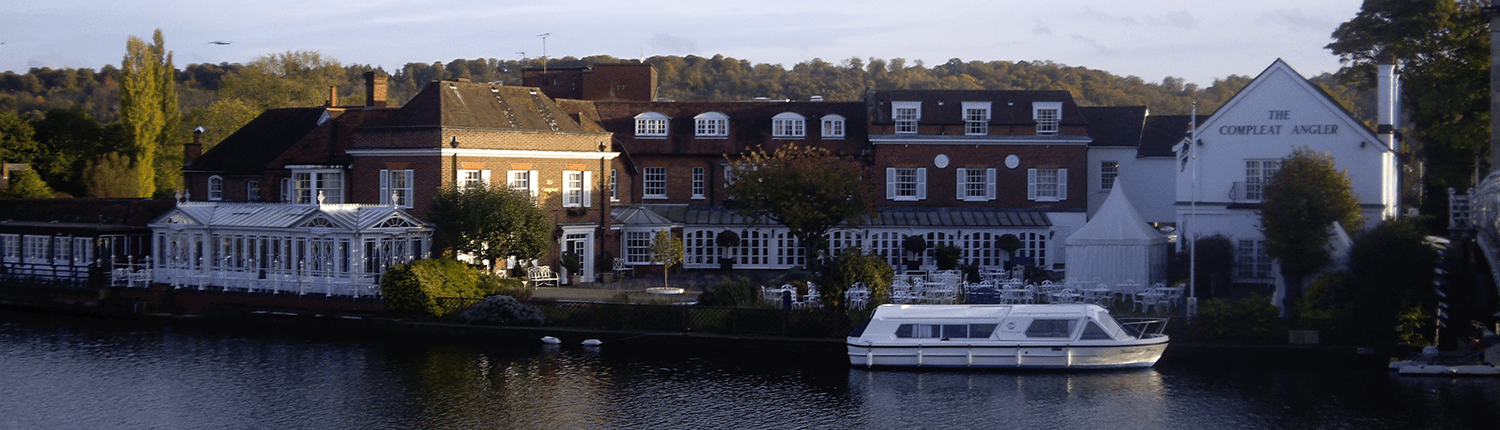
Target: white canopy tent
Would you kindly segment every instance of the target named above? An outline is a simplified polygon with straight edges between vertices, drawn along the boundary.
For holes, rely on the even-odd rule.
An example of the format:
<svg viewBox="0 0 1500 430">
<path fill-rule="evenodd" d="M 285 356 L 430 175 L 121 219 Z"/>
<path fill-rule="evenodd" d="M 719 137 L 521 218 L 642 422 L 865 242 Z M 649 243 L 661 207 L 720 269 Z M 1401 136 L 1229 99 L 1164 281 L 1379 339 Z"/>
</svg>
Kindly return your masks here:
<svg viewBox="0 0 1500 430">
<path fill-rule="evenodd" d="M 1093 218 L 1066 240 L 1067 265 L 1066 274 L 1068 278 L 1091 282 L 1097 278 L 1099 282 L 1113 286 L 1128 280 L 1144 285 L 1165 281 L 1167 276 L 1168 248 L 1168 239 L 1143 220 L 1124 194 L 1123 187 L 1117 178 L 1109 195 Z"/>
</svg>

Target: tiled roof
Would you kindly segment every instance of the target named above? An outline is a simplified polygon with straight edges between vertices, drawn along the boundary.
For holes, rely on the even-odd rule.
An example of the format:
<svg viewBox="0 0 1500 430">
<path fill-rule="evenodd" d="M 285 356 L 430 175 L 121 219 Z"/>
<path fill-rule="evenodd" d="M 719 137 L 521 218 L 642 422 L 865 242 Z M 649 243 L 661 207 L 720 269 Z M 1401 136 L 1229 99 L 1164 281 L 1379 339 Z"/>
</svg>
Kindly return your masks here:
<svg viewBox="0 0 1500 430">
<path fill-rule="evenodd" d="M 1139 145 L 1147 113 L 1147 108 L 1143 106 L 1121 106 L 1119 107 L 1081 107 L 1082 112 L 1088 122 L 1088 133 L 1093 139 L 1089 146 L 1096 147 L 1135 147 Z"/>
<path fill-rule="evenodd" d="M 963 124 L 962 102 L 991 102 L 991 124 L 1004 125 L 1016 125 L 1035 124 L 1032 114 L 1033 102 L 1063 102 L 1062 116 L 1058 122 L 1062 125 L 1085 125 L 1086 120 L 1068 91 L 1060 90 L 1013 91 L 1007 90 L 891 90 L 875 92 L 869 99 L 872 123 L 892 124 L 890 101 L 918 101 L 923 103 L 918 122 L 926 124 Z"/>
<path fill-rule="evenodd" d="M 564 109 L 536 88 L 453 81 L 436 81 L 427 86 L 405 105 L 386 125 L 396 127 L 463 127 L 538 131 L 589 132 Z"/>
<path fill-rule="evenodd" d="M 319 126 L 318 121 L 329 109 L 322 107 L 309 108 L 290 108 L 268 109 L 185 167 L 186 171 L 222 172 L 228 174 L 256 174 L 261 172 L 266 166 L 308 135 Z"/>
<path fill-rule="evenodd" d="M 8 200 L 6 204 L 0 205 L 0 231 L 79 230 L 108 230 L 113 229 L 144 228 L 148 222 L 172 208 L 174 203 L 171 199 L 26 199 L 22 200 Z"/>
<path fill-rule="evenodd" d="M 1169 157 L 1175 155 L 1172 148 L 1186 138 L 1191 120 L 1190 115 L 1154 115 L 1146 118 L 1137 155 L 1139 157 Z M 1210 115 L 1200 115 L 1198 117 L 1200 122 L 1207 120 Z"/>
</svg>

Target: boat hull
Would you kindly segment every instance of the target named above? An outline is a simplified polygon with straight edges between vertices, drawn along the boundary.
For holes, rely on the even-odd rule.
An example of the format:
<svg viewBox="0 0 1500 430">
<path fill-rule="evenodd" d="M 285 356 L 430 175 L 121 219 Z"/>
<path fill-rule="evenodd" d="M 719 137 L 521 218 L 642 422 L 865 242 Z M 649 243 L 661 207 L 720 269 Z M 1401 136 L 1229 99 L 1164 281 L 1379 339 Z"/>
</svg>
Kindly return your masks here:
<svg viewBox="0 0 1500 430">
<path fill-rule="evenodd" d="M 1148 342 L 1120 345 L 1046 345 L 1029 346 L 975 343 L 950 345 L 889 345 L 846 343 L 851 365 L 862 367 L 1037 369 L 1115 369 L 1152 367 L 1160 358 L 1168 343 L 1164 338 L 1159 342 Z"/>
</svg>

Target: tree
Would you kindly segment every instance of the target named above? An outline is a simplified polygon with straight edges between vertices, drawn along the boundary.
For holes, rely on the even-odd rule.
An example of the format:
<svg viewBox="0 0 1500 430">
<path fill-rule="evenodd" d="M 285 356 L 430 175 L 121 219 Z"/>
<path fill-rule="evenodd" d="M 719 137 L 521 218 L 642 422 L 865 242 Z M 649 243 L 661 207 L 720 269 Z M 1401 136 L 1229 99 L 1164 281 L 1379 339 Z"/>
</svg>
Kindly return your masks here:
<svg viewBox="0 0 1500 430">
<path fill-rule="evenodd" d="M 38 144 L 34 139 L 34 130 L 31 124 L 15 115 L 0 112 L 0 162 L 13 163 L 31 163 L 39 148 Z"/>
<path fill-rule="evenodd" d="M 120 152 L 111 152 L 100 155 L 90 162 L 83 174 L 84 185 L 87 190 L 86 196 L 96 198 L 112 198 L 139 197 L 138 192 L 140 188 L 137 182 L 140 176 L 136 171 L 137 167 L 128 156 Z"/>
<path fill-rule="evenodd" d="M 653 238 L 649 249 L 652 253 L 652 261 L 663 265 L 664 288 L 668 283 L 668 275 L 672 266 L 682 261 L 685 253 L 684 244 L 681 239 L 674 236 L 667 230 L 660 230 Z"/>
<path fill-rule="evenodd" d="M 1350 180 L 1345 173 L 1336 169 L 1332 155 L 1302 147 L 1294 149 L 1291 155 L 1281 160 L 1279 169 L 1263 187 L 1264 199 L 1260 205 L 1261 231 L 1267 240 L 1267 254 L 1279 260 L 1286 285 L 1286 302 L 1284 307 L 1290 316 L 1295 318 L 1302 293 L 1303 277 L 1314 273 L 1326 266 L 1332 259 L 1326 245 L 1331 235 L 1329 226 L 1337 221 L 1348 231 L 1360 230 L 1362 219 L 1359 203 L 1353 194 Z"/>
<path fill-rule="evenodd" d="M 1438 254 L 1428 243 L 1419 223 L 1411 219 L 1390 220 L 1358 238 L 1350 250 L 1349 274 L 1352 279 L 1349 285 L 1357 287 L 1344 308 L 1352 333 L 1366 338 L 1356 339 L 1375 345 L 1389 345 L 1400 339 L 1414 344 L 1431 331 L 1403 325 L 1405 315 L 1420 315 L 1435 300 L 1432 285 Z M 1432 322 L 1432 318 L 1421 318 L 1417 321 Z"/>
<path fill-rule="evenodd" d="M 261 110 L 274 108 L 319 106 L 327 103 L 328 87 L 341 85 L 347 81 L 345 71 L 338 61 L 314 51 L 289 51 L 284 53 L 261 56 L 235 71 L 224 75 L 221 81 L 220 99 L 241 99 Z"/>
<path fill-rule="evenodd" d="M 735 207 L 741 215 L 765 217 L 786 226 L 805 248 L 808 269 L 816 271 L 819 265 L 818 251 L 827 231 L 838 226 L 856 227 L 863 216 L 873 212 L 874 191 L 862 177 L 865 169 L 861 163 L 850 158 L 835 156 L 820 148 L 790 145 L 771 153 L 752 151 L 733 164 L 734 177 L 725 191 L 728 201 L 725 206 Z"/>
<path fill-rule="evenodd" d="M 1404 134 L 1407 147 L 1419 149 L 1426 162 L 1425 195 L 1442 196 L 1446 187 L 1465 188 L 1476 184 L 1488 163 L 1490 122 L 1490 35 L 1482 9 L 1488 2 L 1479 0 L 1365 1 L 1358 14 L 1352 19 L 1340 25 L 1332 35 L 1335 41 L 1325 47 L 1339 57 L 1343 66 L 1337 75 L 1345 81 L 1370 89 L 1376 85 L 1376 58 L 1383 53 L 1393 55 L 1398 62 L 1402 88 L 1401 101 L 1410 117 L 1412 127 Z M 1422 204 L 1424 213 L 1445 213 L 1447 199 L 1429 199 Z"/>
<path fill-rule="evenodd" d="M 128 37 L 126 54 L 122 62 L 120 103 L 121 120 L 126 126 L 130 152 L 137 175 L 135 197 L 150 197 L 159 189 L 166 191 L 176 188 L 181 167 L 180 156 L 165 150 L 174 139 L 172 132 L 177 130 L 180 119 L 175 88 L 175 69 L 172 64 L 171 53 L 164 51 L 162 32 L 157 28 L 150 46 L 135 36 Z"/>
<path fill-rule="evenodd" d="M 55 194 L 39 176 L 35 170 L 26 169 L 11 172 L 9 183 L 7 188 L 0 192 L 0 199 L 31 199 L 52 198 Z"/>
<path fill-rule="evenodd" d="M 489 264 L 492 269 L 497 267 L 498 260 L 513 256 L 523 260 L 541 259 L 552 246 L 551 235 L 554 225 L 544 210 L 539 208 L 529 192 L 500 186 L 445 187 L 434 197 L 429 214 L 441 238 L 455 254 L 469 254 Z"/>
<path fill-rule="evenodd" d="M 41 119 L 32 123 L 36 131 L 36 139 L 40 145 L 40 150 L 32 163 L 32 168 L 38 171 L 42 178 L 57 190 L 75 196 L 81 196 L 86 194 L 81 175 L 95 155 L 114 151 L 110 144 L 104 141 L 105 128 L 80 105 L 73 105 L 70 109 L 49 109 Z"/>
</svg>

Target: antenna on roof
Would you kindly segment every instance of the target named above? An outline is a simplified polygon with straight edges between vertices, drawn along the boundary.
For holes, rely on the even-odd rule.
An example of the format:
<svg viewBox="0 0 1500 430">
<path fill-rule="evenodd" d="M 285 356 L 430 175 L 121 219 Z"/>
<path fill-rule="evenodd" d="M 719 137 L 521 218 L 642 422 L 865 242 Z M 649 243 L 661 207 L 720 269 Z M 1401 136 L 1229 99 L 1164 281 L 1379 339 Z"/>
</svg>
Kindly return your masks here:
<svg viewBox="0 0 1500 430">
<path fill-rule="evenodd" d="M 550 36 L 550 33 L 545 33 L 535 36 L 542 39 L 543 47 L 542 56 L 541 56 L 544 74 L 546 74 L 547 70 L 546 42 L 546 38 Z"/>
</svg>

